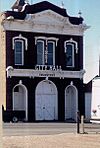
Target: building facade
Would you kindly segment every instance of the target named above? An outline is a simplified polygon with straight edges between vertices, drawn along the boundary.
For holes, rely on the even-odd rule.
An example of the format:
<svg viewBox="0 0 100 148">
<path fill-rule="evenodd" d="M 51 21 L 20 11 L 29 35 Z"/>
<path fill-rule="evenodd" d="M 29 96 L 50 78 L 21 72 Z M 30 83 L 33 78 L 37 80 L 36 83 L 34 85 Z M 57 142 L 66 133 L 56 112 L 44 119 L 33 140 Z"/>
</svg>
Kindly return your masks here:
<svg viewBox="0 0 100 148">
<path fill-rule="evenodd" d="M 46 1 L 30 5 L 20 0 L 20 3 L 15 3 L 12 8 L 14 10 L 5 12 L 1 15 L 2 37 L 2 44 L 6 46 L 2 46 L 2 56 L 5 56 L 2 60 L 2 67 L 4 68 L 3 75 L 2 79 L 4 79 L 6 83 L 2 86 L 4 97 L 4 104 L 5 110 L 25 110 L 25 120 L 30 122 L 37 121 L 59 121 L 76 120 L 76 112 L 79 110 L 82 115 L 85 111 L 84 93 L 83 88 L 83 76 L 85 72 L 83 68 L 83 35 L 87 27 L 83 22 L 83 17 L 72 17 L 67 14 L 66 10 Z"/>
</svg>

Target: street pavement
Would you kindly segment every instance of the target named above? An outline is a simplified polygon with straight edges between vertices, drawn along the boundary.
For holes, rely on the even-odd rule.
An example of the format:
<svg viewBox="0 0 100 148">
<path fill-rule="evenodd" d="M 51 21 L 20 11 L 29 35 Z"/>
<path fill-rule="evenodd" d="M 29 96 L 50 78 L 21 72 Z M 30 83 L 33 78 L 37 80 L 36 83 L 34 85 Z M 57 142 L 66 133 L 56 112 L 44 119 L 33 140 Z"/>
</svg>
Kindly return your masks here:
<svg viewBox="0 0 100 148">
<path fill-rule="evenodd" d="M 69 133 L 77 133 L 77 124 L 75 123 L 50 123 L 46 122 L 48 123 L 3 123 L 3 136 L 20 136 L 37 135 L 52 135 L 56 134 Z M 96 124 L 86 123 L 84 125 L 84 132 L 89 134 L 92 133 L 100 133 L 100 124 Z M 80 125 L 80 133 L 81 131 L 81 123 Z"/>
</svg>

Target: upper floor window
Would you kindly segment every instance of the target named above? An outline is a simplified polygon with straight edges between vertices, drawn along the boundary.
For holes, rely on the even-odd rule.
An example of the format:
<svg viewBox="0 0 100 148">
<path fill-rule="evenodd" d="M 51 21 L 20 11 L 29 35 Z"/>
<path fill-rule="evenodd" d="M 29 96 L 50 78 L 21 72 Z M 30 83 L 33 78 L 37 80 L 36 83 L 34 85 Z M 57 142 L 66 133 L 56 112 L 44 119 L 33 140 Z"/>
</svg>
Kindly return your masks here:
<svg viewBox="0 0 100 148">
<path fill-rule="evenodd" d="M 38 40 L 37 43 L 37 63 L 38 65 L 42 65 L 43 64 L 44 66 L 44 41 L 40 40 Z"/>
<path fill-rule="evenodd" d="M 24 56 L 23 43 L 24 45 L 23 40 L 15 40 L 15 44 L 14 55 L 14 59 L 15 65 L 23 65 L 24 61 Z"/>
<path fill-rule="evenodd" d="M 48 65 L 55 65 L 55 42 L 51 41 L 48 41 L 47 46 L 48 56 L 47 61 Z"/>
<path fill-rule="evenodd" d="M 53 38 L 39 37 L 34 38 L 36 39 L 37 49 L 37 65 L 55 65 L 55 48 L 57 44 L 57 41 L 59 41 L 55 38 Z"/>
<path fill-rule="evenodd" d="M 73 44 L 70 44 L 70 43 L 66 45 L 66 51 L 65 55 L 66 59 L 66 66 L 69 67 L 74 67 L 74 48 Z"/>
<path fill-rule="evenodd" d="M 13 38 L 13 42 L 14 56 L 14 64 L 17 65 L 24 65 L 24 49 L 27 50 L 27 39 L 20 34 L 20 35 Z"/>
<path fill-rule="evenodd" d="M 65 61 L 66 67 L 74 67 L 75 65 L 75 53 L 77 53 L 78 52 L 77 43 L 77 42 L 72 40 L 71 38 L 70 40 L 66 41 L 65 44 Z M 76 51 L 77 52 L 75 52 L 75 51 Z"/>
</svg>

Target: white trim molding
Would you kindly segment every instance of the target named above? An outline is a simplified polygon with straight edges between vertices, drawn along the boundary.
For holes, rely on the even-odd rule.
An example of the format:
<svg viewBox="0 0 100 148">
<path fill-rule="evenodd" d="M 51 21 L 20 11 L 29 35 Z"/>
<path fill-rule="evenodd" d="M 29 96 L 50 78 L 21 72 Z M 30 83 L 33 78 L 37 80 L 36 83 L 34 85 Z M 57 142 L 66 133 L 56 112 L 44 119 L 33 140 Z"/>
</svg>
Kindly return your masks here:
<svg viewBox="0 0 100 148">
<path fill-rule="evenodd" d="M 37 68 L 38 69 L 12 69 L 12 67 L 10 68 L 11 67 L 7 68 L 7 77 L 27 77 L 31 78 L 38 77 L 54 77 L 62 79 L 67 78 L 78 78 L 82 79 L 85 72 L 85 70 L 75 71 L 66 71 L 59 69 L 53 68 L 55 69 L 50 70 L 52 69 L 48 70 L 46 69 L 42 70 L 44 69 L 41 70 Z"/>
<path fill-rule="evenodd" d="M 12 46 L 14 51 L 14 46 L 15 40 L 19 39 L 20 40 L 24 40 L 25 42 L 25 50 L 29 49 L 28 48 L 28 42 L 27 38 L 23 37 L 20 33 L 19 36 L 17 36 L 13 37 L 12 42 Z"/>
<path fill-rule="evenodd" d="M 48 37 L 42 36 L 38 36 L 36 37 L 35 38 L 35 46 L 37 44 L 37 40 L 45 40 L 46 41 L 46 45 L 47 45 L 47 41 L 55 41 L 56 43 L 56 47 L 57 45 L 57 43 L 59 39 L 54 37 Z"/>
<path fill-rule="evenodd" d="M 66 43 L 75 44 L 75 49 L 77 54 L 78 52 L 78 44 L 75 40 L 74 41 L 71 37 L 70 40 L 65 41 L 64 44 L 65 54 L 66 52 Z"/>
</svg>

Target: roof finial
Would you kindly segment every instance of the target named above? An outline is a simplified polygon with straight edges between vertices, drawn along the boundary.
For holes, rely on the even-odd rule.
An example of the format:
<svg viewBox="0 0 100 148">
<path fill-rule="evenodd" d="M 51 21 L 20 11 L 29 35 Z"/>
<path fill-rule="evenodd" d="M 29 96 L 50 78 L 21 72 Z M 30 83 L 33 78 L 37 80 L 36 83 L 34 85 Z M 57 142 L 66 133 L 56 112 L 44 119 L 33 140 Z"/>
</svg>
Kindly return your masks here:
<svg viewBox="0 0 100 148">
<path fill-rule="evenodd" d="M 31 0 L 31 6 L 33 3 L 33 1 Z"/>
<path fill-rule="evenodd" d="M 79 17 L 81 17 L 82 13 L 80 9 L 78 13 Z"/>
<path fill-rule="evenodd" d="M 64 8 L 64 3 L 65 2 L 61 1 L 61 8 L 65 9 Z"/>
</svg>

